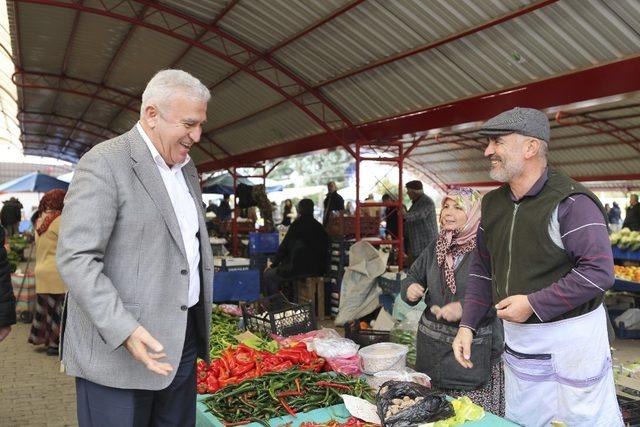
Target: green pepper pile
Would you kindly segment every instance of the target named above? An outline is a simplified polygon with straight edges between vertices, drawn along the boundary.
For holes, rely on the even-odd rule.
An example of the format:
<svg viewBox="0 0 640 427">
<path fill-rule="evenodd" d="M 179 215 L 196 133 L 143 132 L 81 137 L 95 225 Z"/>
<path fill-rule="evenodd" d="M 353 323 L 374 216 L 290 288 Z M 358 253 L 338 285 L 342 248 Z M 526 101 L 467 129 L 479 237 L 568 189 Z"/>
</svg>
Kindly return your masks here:
<svg viewBox="0 0 640 427">
<path fill-rule="evenodd" d="M 364 380 L 342 375 L 334 376 L 328 373 L 318 373 L 294 368 L 286 371 L 267 373 L 253 379 L 246 380 L 238 384 L 228 385 L 202 401 L 210 411 L 227 425 L 238 425 L 255 422 L 268 426 L 267 419 L 323 408 L 342 403 L 341 393 L 363 398 L 371 402 L 376 401 L 373 392 Z"/>
<path fill-rule="evenodd" d="M 226 313 L 214 306 L 211 317 L 210 348 L 210 354 L 211 360 L 220 358 L 224 350 L 231 346 L 235 346 L 240 343 L 235 337 L 242 333 L 238 326 L 238 317 Z M 258 334 L 254 333 L 255 335 L 242 341 L 245 345 L 255 349 L 273 352 L 277 351 L 278 346 L 276 342 Z"/>
</svg>

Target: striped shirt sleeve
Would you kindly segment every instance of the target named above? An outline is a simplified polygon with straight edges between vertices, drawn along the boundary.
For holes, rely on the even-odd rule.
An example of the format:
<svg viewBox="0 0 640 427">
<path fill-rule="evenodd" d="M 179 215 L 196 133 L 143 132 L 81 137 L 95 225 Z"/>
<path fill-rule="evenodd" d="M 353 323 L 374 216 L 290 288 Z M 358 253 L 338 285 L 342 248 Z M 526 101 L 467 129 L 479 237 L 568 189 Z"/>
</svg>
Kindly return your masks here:
<svg viewBox="0 0 640 427">
<path fill-rule="evenodd" d="M 602 213 L 596 204 L 586 195 L 574 195 L 562 201 L 558 208 L 558 220 L 562 243 L 565 249 L 575 261 L 575 265 L 568 274 L 549 286 L 528 296 L 529 301 L 536 315 L 543 321 L 549 321 L 600 295 L 613 286 L 614 281 L 613 258 L 607 228 Z"/>
<path fill-rule="evenodd" d="M 477 235 L 477 245 L 472 255 L 472 261 L 466 287 L 466 291 L 464 296 L 463 313 L 460 325 L 462 327 L 467 327 L 475 331 L 482 320 L 486 315 L 492 303 L 491 261 L 489 252 L 484 239 L 482 226 L 480 226 Z"/>
</svg>

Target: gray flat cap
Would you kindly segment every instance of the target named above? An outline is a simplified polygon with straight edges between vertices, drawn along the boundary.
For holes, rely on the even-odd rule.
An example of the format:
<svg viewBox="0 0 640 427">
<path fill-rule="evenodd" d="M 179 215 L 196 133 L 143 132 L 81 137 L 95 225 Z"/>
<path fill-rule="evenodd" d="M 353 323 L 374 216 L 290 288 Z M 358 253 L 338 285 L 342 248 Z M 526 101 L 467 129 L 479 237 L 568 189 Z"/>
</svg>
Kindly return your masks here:
<svg viewBox="0 0 640 427">
<path fill-rule="evenodd" d="M 532 137 L 549 142 L 550 138 L 550 128 L 549 121 L 545 113 L 536 109 L 516 107 L 512 109 L 501 113 L 485 122 L 482 126 L 479 132 L 482 136 L 493 137 L 515 133 Z"/>
</svg>

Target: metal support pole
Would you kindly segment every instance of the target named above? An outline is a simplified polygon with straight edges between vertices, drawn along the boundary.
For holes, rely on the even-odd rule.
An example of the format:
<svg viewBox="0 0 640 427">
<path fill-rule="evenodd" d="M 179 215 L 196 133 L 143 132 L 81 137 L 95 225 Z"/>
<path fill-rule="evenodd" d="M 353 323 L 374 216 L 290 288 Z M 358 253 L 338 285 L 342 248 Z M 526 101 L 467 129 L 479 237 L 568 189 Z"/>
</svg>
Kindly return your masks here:
<svg viewBox="0 0 640 427">
<path fill-rule="evenodd" d="M 398 234 L 396 237 L 398 241 L 398 267 L 399 271 L 403 271 L 404 257 L 404 238 L 403 215 L 402 209 L 403 207 L 403 169 L 404 157 L 403 146 L 400 144 L 398 156 L 399 160 L 398 165 L 399 179 L 397 207 L 398 229 Z"/>
<path fill-rule="evenodd" d="M 237 223 L 238 215 L 238 199 L 236 195 L 237 191 L 237 172 L 236 168 L 233 168 L 233 172 L 234 192 L 233 196 L 234 204 L 233 218 L 232 227 L 233 249 L 233 256 L 236 257 L 238 256 L 238 227 Z"/>
<path fill-rule="evenodd" d="M 356 183 L 355 218 L 355 240 L 360 242 L 361 236 L 361 225 L 360 221 L 361 217 L 360 212 L 360 140 L 356 141 L 355 161 Z"/>
</svg>

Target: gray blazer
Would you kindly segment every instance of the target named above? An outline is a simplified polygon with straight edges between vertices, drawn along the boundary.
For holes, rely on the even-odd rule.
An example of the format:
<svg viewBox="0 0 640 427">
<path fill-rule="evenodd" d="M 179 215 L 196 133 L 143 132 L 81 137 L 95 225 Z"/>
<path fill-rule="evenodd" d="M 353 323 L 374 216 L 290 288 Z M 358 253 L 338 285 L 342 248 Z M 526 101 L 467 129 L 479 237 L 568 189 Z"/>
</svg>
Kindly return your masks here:
<svg viewBox="0 0 640 427">
<path fill-rule="evenodd" d="M 142 137 L 134 126 L 129 132 L 93 147 L 79 162 L 65 199 L 57 250 L 57 267 L 69 290 L 66 303 L 66 319 L 63 324 L 62 360 L 67 373 L 103 385 L 117 388 L 159 390 L 167 387 L 175 376 L 181 357 L 186 331 L 189 277 L 187 260 L 179 226 L 168 194 L 156 165 Z M 198 320 L 198 356 L 208 361 L 208 343 L 213 287 L 213 260 L 204 219 L 201 193 L 195 165 L 190 161 L 182 170 L 199 214 L 201 286 Z M 138 325 L 145 327 L 163 346 L 173 370 L 167 377 L 153 373 L 133 358 L 122 344 Z"/>
</svg>

